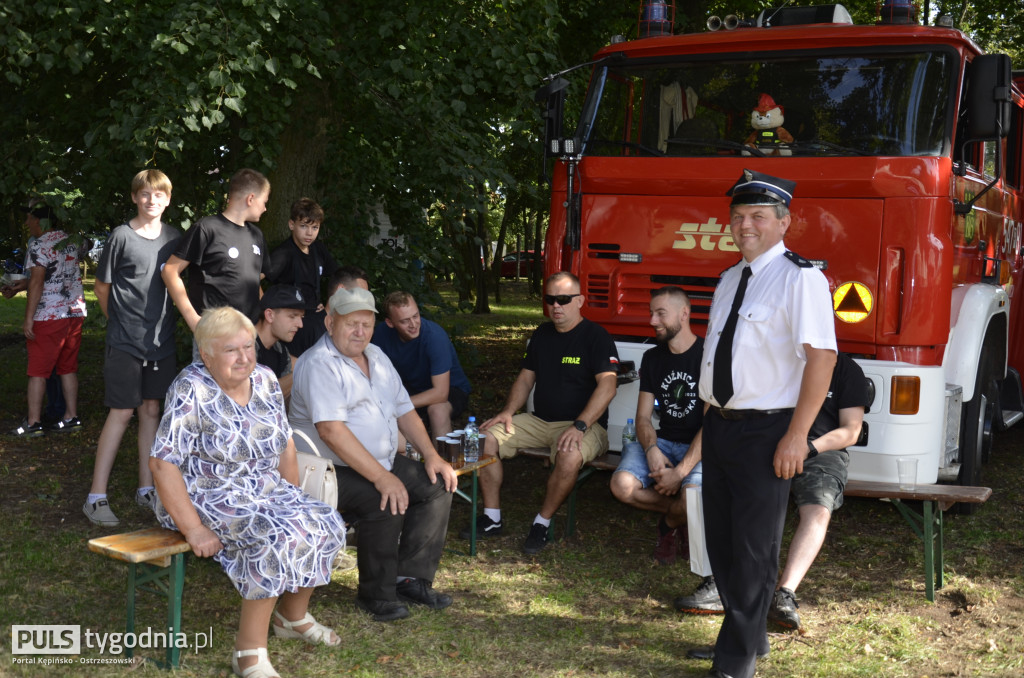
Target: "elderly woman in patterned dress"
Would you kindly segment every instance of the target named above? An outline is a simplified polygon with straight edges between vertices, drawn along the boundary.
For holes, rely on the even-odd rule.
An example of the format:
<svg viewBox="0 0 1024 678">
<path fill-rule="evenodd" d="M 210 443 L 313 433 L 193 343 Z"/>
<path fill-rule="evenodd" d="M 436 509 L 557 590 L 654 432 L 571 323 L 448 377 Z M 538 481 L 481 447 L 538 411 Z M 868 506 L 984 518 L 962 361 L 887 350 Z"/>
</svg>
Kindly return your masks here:
<svg viewBox="0 0 1024 678">
<path fill-rule="evenodd" d="M 202 361 L 184 368 L 170 387 L 150 463 L 160 501 L 155 511 L 162 525 L 180 530 L 197 556 L 217 559 L 243 598 L 232 668 L 242 678 L 278 677 L 267 657 L 267 635 L 272 613 L 275 636 L 334 646 L 341 640 L 332 630 L 316 622 L 306 609 L 314 587 L 329 583 L 333 559 L 344 546 L 345 527 L 334 508 L 311 498 L 298 489 L 298 465 L 280 388 L 272 372 L 255 362 L 255 328 L 238 310 L 225 307 L 206 310 L 196 328 L 195 337 Z"/>
</svg>

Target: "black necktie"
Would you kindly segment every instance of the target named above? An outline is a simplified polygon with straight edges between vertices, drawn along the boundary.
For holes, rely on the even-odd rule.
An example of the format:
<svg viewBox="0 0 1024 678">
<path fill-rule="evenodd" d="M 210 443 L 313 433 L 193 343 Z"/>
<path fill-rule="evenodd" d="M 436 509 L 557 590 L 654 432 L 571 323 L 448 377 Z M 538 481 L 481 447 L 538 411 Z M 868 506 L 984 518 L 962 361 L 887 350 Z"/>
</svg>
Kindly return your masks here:
<svg viewBox="0 0 1024 678">
<path fill-rule="evenodd" d="M 752 274 L 750 266 L 745 266 L 742 271 L 741 276 L 726 323 L 721 333 L 716 349 L 714 359 L 712 392 L 720 407 L 725 407 L 734 393 L 732 374 L 732 354 L 733 342 L 739 314 L 749 279 Z"/>
</svg>

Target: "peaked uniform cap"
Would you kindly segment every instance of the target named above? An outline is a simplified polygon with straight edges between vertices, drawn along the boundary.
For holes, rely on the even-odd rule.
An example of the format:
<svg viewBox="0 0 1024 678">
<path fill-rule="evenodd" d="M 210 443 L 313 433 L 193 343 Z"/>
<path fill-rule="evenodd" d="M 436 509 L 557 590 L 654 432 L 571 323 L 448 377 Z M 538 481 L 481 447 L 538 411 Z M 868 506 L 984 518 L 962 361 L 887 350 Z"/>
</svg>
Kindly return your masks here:
<svg viewBox="0 0 1024 678">
<path fill-rule="evenodd" d="M 732 197 L 731 205 L 770 205 L 783 204 L 788 207 L 792 198 L 796 186 L 795 182 L 761 173 L 744 168 L 742 177 L 728 190 L 727 195 Z"/>
</svg>

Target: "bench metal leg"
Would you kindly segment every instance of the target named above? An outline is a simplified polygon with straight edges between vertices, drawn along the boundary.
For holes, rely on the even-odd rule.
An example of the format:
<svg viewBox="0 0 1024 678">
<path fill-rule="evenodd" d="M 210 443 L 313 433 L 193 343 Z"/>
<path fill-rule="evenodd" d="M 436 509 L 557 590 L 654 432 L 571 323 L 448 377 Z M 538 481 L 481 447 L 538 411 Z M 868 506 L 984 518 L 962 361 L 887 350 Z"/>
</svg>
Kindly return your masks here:
<svg viewBox="0 0 1024 678">
<path fill-rule="evenodd" d="M 470 475 L 471 481 L 470 485 L 471 489 L 470 494 L 467 494 L 457 487 L 454 493 L 464 500 L 470 503 L 471 507 L 470 526 L 470 544 L 469 555 L 472 557 L 477 555 L 477 525 L 476 521 L 478 505 L 478 470 L 473 470 Z"/>
<path fill-rule="evenodd" d="M 179 668 L 181 650 L 176 641 L 181 628 L 183 586 L 185 575 L 185 553 L 172 555 L 169 567 L 162 567 L 148 563 L 129 563 L 126 618 L 126 634 L 134 634 L 137 592 L 144 591 L 163 597 L 167 600 L 167 629 L 161 631 L 167 642 L 164 662 L 155 662 L 162 668 Z M 125 657 L 131 659 L 134 655 L 134 648 L 126 646 L 123 653 Z"/>
<path fill-rule="evenodd" d="M 944 547 L 943 538 L 943 511 L 932 501 L 924 500 L 921 515 L 908 507 L 899 499 L 892 499 L 891 502 L 905 518 L 915 533 L 924 545 L 924 556 L 926 595 L 927 600 L 934 603 L 935 597 L 935 590 L 941 588 L 944 582 L 943 574 L 944 560 L 943 551 Z"/>
</svg>

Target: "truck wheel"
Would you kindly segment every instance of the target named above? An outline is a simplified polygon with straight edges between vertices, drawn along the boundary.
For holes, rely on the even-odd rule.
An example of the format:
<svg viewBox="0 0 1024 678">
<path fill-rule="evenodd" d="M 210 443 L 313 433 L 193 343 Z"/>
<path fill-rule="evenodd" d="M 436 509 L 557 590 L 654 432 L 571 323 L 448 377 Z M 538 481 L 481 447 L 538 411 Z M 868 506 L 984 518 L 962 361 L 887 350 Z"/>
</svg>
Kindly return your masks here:
<svg viewBox="0 0 1024 678">
<path fill-rule="evenodd" d="M 982 465 L 991 454 L 995 408 L 998 398 L 988 365 L 987 351 L 979 364 L 976 383 L 977 387 L 975 397 L 963 406 L 960 465 L 958 484 L 965 486 L 977 486 L 981 483 Z M 979 505 L 962 503 L 957 505 L 959 513 L 973 513 Z"/>
</svg>

